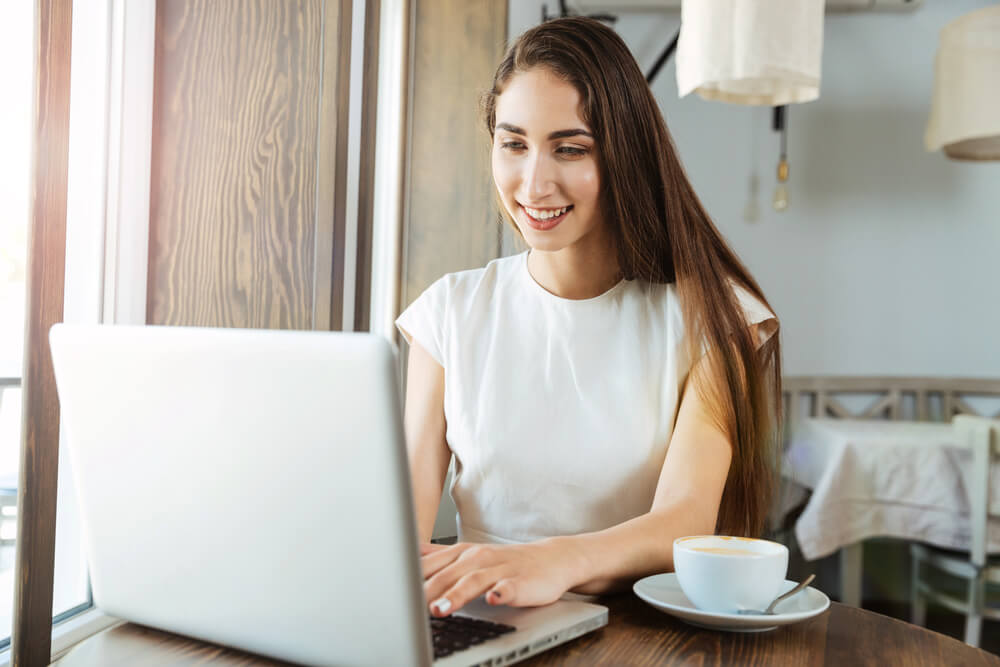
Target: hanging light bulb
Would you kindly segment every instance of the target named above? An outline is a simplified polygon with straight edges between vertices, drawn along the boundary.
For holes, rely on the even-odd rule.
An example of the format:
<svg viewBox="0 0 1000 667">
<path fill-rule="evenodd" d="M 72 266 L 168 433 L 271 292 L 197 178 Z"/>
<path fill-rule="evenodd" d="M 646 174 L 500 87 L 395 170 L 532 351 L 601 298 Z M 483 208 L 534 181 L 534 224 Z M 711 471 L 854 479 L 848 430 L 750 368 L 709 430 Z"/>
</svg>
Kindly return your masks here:
<svg viewBox="0 0 1000 667">
<path fill-rule="evenodd" d="M 777 170 L 777 183 L 772 200 L 773 208 L 780 213 L 788 209 L 789 199 L 786 183 L 789 175 L 789 166 L 787 158 L 787 131 L 786 114 L 787 106 L 774 107 L 774 130 L 780 132 L 780 155 Z"/>
<path fill-rule="evenodd" d="M 775 210 L 780 212 L 787 209 L 789 202 L 788 191 L 785 184 L 788 177 L 788 163 L 786 157 L 782 154 L 778 167 L 778 182 L 774 192 L 772 203 Z"/>
</svg>

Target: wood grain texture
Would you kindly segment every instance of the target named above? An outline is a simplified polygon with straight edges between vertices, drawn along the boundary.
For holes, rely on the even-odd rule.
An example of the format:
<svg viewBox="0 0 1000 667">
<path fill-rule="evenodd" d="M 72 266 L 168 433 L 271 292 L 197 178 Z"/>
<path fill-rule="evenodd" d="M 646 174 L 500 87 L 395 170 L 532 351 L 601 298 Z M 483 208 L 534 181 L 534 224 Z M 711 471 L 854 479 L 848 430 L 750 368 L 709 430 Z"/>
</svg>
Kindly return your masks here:
<svg viewBox="0 0 1000 667">
<path fill-rule="evenodd" d="M 249 666 L 258 667 L 291 664 L 264 658 L 240 651 L 194 640 L 134 624 L 123 624 L 108 629 L 80 643 L 53 664 L 61 667 L 84 665 L 96 667 L 185 667 L 199 665 L 211 665 L 215 667 L 238 667 Z"/>
<path fill-rule="evenodd" d="M 349 112 L 352 0 L 324 0 L 322 87 L 317 150 L 318 159 L 316 229 L 312 328 L 319 330 L 340 330 L 342 326 L 344 275 L 344 252 Z"/>
<path fill-rule="evenodd" d="M 36 53 L 35 110 L 32 201 L 28 254 L 25 357 L 22 385 L 23 425 L 19 487 L 11 661 L 17 667 L 48 664 L 50 658 L 59 441 L 59 408 L 47 332 L 53 324 L 62 321 L 65 260 L 72 19 L 72 0 L 39 0 L 36 15 Z"/>
<path fill-rule="evenodd" d="M 588 667 L 595 665 L 738 665 L 817 666 L 894 665 L 919 666 L 960 665 L 1000 667 L 1000 658 L 956 640 L 892 618 L 835 603 L 828 612 L 813 619 L 762 633 L 732 633 L 698 629 L 651 608 L 632 594 L 625 594 L 600 599 L 609 609 L 609 625 L 519 664 L 536 666 L 561 665 Z M 155 667 L 170 665 L 265 665 L 282 664 L 240 652 L 129 624 L 107 630 L 79 644 L 55 664 L 61 667 L 114 667 L 139 664 Z"/>
<path fill-rule="evenodd" d="M 414 13 L 408 159 L 405 191 L 402 308 L 414 300 L 427 286 L 447 272 L 482 266 L 500 254 L 500 236 L 489 165 L 489 137 L 480 115 L 479 96 L 490 87 L 495 69 L 503 53 L 506 38 L 507 8 L 504 0 L 415 0 Z"/>
<path fill-rule="evenodd" d="M 147 321 L 156 324 L 298 329 L 312 328 L 316 210 L 318 118 L 320 109 L 323 23 L 323 0 L 161 0 L 157 5 Z"/>
<path fill-rule="evenodd" d="M 356 245 L 354 331 L 370 331 L 372 248 L 374 216 L 376 126 L 378 96 L 378 61 L 379 57 L 381 4 L 380 0 L 367 0 L 364 32 L 365 38 L 363 62 L 358 192 L 358 211 Z"/>
<path fill-rule="evenodd" d="M 1000 658 L 950 638 L 901 621 L 867 611 L 834 603 L 828 612 L 813 619 L 762 633 L 732 633 L 698 629 L 653 609 L 633 595 L 626 594 L 599 600 L 609 607 L 611 620 L 607 627 L 521 664 L 534 666 L 547 665 L 579 666 L 600 664 L 629 665 L 815 665 L 910 665 L 931 666 L 951 664 L 1000 666 Z"/>
</svg>

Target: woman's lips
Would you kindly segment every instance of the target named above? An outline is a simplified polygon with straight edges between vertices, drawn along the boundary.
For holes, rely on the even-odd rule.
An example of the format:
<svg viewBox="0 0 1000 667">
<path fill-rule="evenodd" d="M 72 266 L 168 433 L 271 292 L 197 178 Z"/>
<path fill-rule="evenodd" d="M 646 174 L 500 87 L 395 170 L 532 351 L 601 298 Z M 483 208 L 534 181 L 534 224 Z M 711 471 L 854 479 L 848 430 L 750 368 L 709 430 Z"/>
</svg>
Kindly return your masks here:
<svg viewBox="0 0 1000 667">
<path fill-rule="evenodd" d="M 545 219 L 539 219 L 532 216 L 523 205 L 519 206 L 528 225 L 535 230 L 542 231 L 550 230 L 558 225 L 573 209 L 572 205 L 565 207 L 566 211 L 560 215 Z"/>
</svg>

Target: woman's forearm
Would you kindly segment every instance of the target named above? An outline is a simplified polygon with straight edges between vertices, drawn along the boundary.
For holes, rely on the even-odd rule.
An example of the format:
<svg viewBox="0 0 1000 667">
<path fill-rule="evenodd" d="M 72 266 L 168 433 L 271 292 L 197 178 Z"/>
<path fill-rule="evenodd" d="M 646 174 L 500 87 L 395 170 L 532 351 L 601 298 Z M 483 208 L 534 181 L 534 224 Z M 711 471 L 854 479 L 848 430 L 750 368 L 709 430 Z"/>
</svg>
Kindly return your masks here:
<svg viewBox="0 0 1000 667">
<path fill-rule="evenodd" d="M 714 517 L 706 517 L 696 500 L 675 502 L 672 506 L 655 510 L 613 527 L 597 532 L 552 538 L 551 543 L 565 553 L 570 571 L 571 591 L 584 594 L 598 594 L 627 589 L 635 580 L 649 575 L 673 570 L 672 545 L 675 538 L 687 535 L 713 533 Z"/>
<path fill-rule="evenodd" d="M 434 493 L 436 485 L 432 483 L 428 483 L 419 488 L 414 488 L 414 499 L 418 538 L 421 543 L 425 543 L 431 540 L 442 493 Z"/>
</svg>

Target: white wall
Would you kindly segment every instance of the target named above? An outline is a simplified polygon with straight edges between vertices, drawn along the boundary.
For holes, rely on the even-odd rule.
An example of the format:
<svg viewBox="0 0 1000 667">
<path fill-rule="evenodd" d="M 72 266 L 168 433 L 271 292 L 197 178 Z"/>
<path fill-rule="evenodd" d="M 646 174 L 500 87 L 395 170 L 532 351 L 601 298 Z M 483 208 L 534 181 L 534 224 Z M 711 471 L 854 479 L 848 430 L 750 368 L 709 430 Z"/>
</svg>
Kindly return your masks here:
<svg viewBox="0 0 1000 667">
<path fill-rule="evenodd" d="M 938 31 L 950 19 L 991 3 L 971 0 L 926 0 L 924 7 L 907 14 L 832 15 L 826 18 L 821 95 L 819 101 L 789 108 L 790 209 L 780 214 L 770 207 L 778 155 L 777 135 L 771 132 L 771 110 L 704 102 L 693 95 L 678 100 L 673 60 L 662 69 L 653 87 L 693 184 L 721 230 L 758 279 L 782 322 L 785 374 L 880 374 L 1000 377 L 1000 163 L 965 164 L 923 151 L 923 133 L 929 110 Z M 679 24 L 679 14 L 623 15 L 616 26 L 644 69 L 650 67 Z M 542 1 L 511 0 L 509 18 L 512 37 L 540 21 Z M 759 220 L 751 224 L 744 219 L 753 168 L 759 173 Z M 549 13 L 556 11 L 557 2 L 548 0 Z"/>
</svg>

